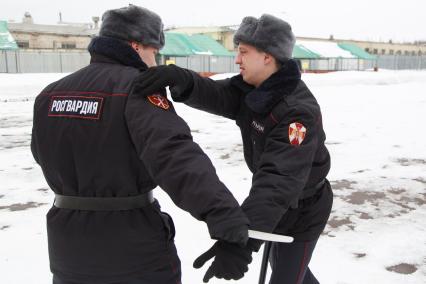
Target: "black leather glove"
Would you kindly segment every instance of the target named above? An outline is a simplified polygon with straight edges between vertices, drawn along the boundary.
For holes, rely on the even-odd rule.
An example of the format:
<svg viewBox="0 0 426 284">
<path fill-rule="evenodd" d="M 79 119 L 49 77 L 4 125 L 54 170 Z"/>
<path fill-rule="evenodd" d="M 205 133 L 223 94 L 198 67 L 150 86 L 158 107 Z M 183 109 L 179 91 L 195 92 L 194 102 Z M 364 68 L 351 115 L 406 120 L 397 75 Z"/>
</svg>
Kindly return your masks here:
<svg viewBox="0 0 426 284">
<path fill-rule="evenodd" d="M 194 82 L 190 71 L 172 64 L 170 65 L 163 65 L 150 68 L 143 72 L 134 80 L 132 92 L 146 97 L 165 88 L 166 86 L 170 86 L 170 91 L 174 94 L 173 99 L 176 101 L 183 97 L 185 92 L 189 92 L 192 90 Z"/>
<path fill-rule="evenodd" d="M 201 255 L 194 261 L 193 266 L 195 268 L 200 268 L 209 260 L 214 257 L 214 259 L 204 276 L 203 282 L 207 284 L 209 280 L 214 277 L 219 278 L 223 278 L 227 280 L 233 279 L 236 280 L 241 279 L 248 270 L 248 264 L 250 264 L 252 260 L 252 250 L 250 246 L 250 240 L 247 246 L 243 247 L 236 244 L 230 243 L 223 241 L 217 241 L 210 249 Z"/>
</svg>

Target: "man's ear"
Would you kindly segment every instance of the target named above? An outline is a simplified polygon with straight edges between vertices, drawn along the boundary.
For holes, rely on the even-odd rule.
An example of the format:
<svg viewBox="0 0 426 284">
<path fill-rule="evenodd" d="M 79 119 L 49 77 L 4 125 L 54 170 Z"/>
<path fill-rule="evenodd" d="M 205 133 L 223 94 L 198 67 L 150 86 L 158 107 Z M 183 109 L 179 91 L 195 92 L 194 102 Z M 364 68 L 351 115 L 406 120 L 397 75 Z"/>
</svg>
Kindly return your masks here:
<svg viewBox="0 0 426 284">
<path fill-rule="evenodd" d="M 139 47 L 140 48 L 138 43 L 133 41 L 131 41 L 130 44 L 132 48 L 136 51 L 139 51 Z"/>
<path fill-rule="evenodd" d="M 264 61 L 265 65 L 267 65 L 272 64 L 274 60 L 275 60 L 273 56 L 268 53 L 265 52 L 264 55 Z"/>
</svg>

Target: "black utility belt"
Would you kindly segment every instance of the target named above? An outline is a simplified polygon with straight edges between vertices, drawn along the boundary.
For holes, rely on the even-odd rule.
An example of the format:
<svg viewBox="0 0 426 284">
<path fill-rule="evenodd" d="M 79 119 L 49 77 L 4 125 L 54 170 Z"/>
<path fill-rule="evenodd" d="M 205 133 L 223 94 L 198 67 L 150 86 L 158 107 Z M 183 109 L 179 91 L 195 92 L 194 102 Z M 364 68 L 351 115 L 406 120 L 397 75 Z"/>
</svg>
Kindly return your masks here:
<svg viewBox="0 0 426 284">
<path fill-rule="evenodd" d="M 69 196 L 55 194 L 54 206 L 58 208 L 79 210 L 98 211 L 115 211 L 136 209 L 144 207 L 154 202 L 155 200 L 153 196 L 152 190 L 148 192 L 140 195 L 135 196 L 123 197 L 91 197 Z"/>
</svg>

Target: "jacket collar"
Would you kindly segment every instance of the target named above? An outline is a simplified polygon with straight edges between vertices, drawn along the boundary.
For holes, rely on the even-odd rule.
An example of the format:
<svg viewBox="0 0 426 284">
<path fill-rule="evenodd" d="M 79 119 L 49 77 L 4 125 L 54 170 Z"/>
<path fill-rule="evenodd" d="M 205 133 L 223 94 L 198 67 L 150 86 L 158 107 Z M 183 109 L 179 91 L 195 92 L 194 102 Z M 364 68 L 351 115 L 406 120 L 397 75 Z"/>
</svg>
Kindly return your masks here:
<svg viewBox="0 0 426 284">
<path fill-rule="evenodd" d="M 144 63 L 136 52 L 132 49 L 130 45 L 123 41 L 118 39 L 107 37 L 96 37 L 91 40 L 87 50 L 91 53 L 91 62 L 103 62 L 120 64 L 136 68 L 142 71 L 148 69 L 148 66 Z"/>
<path fill-rule="evenodd" d="M 275 105 L 283 98 L 294 91 L 301 78 L 301 74 L 298 66 L 295 60 L 289 60 L 276 72 L 273 74 L 257 88 L 254 87 L 244 82 L 241 75 L 237 75 L 231 79 L 231 84 L 236 87 L 241 91 L 246 94 L 245 98 L 245 102 L 252 111 L 263 114 L 270 112 Z"/>
</svg>

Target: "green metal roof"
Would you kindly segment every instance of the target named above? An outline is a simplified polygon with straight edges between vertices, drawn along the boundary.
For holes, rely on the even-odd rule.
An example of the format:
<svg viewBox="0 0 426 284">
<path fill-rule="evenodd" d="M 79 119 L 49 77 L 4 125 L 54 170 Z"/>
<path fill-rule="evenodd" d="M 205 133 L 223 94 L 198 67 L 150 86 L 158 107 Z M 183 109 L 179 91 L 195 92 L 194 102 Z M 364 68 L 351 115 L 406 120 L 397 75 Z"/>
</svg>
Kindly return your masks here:
<svg viewBox="0 0 426 284">
<path fill-rule="evenodd" d="M 350 53 L 359 58 L 369 60 L 375 60 L 376 58 L 377 57 L 368 53 L 360 47 L 354 44 L 350 43 L 338 43 L 338 46 L 343 49 L 350 52 Z"/>
<path fill-rule="evenodd" d="M 164 55 L 175 56 L 187 56 L 200 54 L 201 55 L 226 56 L 233 56 L 233 53 L 229 51 L 224 47 L 212 38 L 208 36 L 204 35 L 190 35 L 175 33 L 165 33 L 165 44 L 164 48 L 160 50 L 160 54 Z"/>
<path fill-rule="evenodd" d="M 301 45 L 297 45 L 297 43 L 294 47 L 292 56 L 294 57 L 292 58 L 307 59 L 313 59 L 322 57 L 320 55 L 315 53 Z"/>
<path fill-rule="evenodd" d="M 223 46 L 215 40 L 209 36 L 197 34 L 195 35 L 190 36 L 190 39 L 196 46 L 197 47 L 201 49 L 198 52 L 214 53 L 211 55 L 220 56 L 232 56 L 234 55 Z"/>
<path fill-rule="evenodd" d="M 165 46 L 160 50 L 160 54 L 164 55 L 183 56 L 188 56 L 194 54 L 191 50 L 191 46 L 188 42 L 187 38 L 180 34 L 169 33 L 165 33 Z"/>
<path fill-rule="evenodd" d="M 14 39 L 8 30 L 6 21 L 0 21 L 0 50 L 6 50 L 6 49 L 10 50 L 10 49 L 14 50 L 18 49 L 18 47 Z"/>
</svg>

